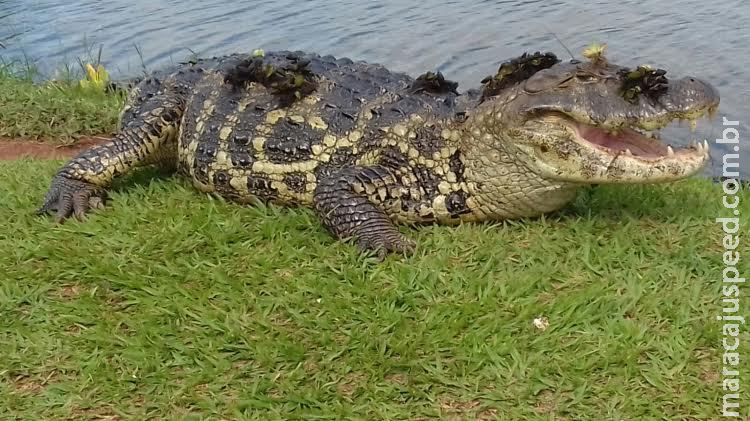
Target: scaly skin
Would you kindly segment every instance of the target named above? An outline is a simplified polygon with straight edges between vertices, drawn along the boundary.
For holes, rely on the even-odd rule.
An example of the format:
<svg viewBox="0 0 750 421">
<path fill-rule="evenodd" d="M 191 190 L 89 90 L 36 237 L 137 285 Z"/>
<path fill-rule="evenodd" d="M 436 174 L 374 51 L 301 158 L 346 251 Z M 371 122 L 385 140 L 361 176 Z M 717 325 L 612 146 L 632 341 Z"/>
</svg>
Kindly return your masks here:
<svg viewBox="0 0 750 421">
<path fill-rule="evenodd" d="M 456 223 L 536 216 L 559 209 L 571 200 L 582 185 L 597 183 L 644 183 L 677 180 L 698 172 L 706 163 L 708 151 L 698 146 L 672 154 L 658 141 L 634 140 L 627 153 L 620 142 L 597 146 L 582 138 L 602 139 L 594 129 L 659 128 L 674 118 L 694 118 L 718 106 L 718 95 L 707 83 L 687 78 L 670 85 L 662 73 L 644 69 L 639 75 L 603 61 L 561 63 L 552 54 L 525 55 L 503 64 L 496 75 L 485 80 L 484 90 L 458 94 L 456 84 L 430 72 L 415 79 L 374 64 L 301 53 L 277 52 L 249 59 L 236 55 L 183 66 L 169 74 L 141 81 L 132 91 L 122 117 L 122 132 L 110 143 L 82 153 L 57 172 L 40 213 L 56 209 L 59 222 L 72 215 L 82 218 L 90 207 L 100 207 L 112 179 L 142 165 L 154 164 L 186 174 L 197 188 L 244 204 L 259 200 L 280 204 L 311 207 L 334 236 L 341 239 L 353 238 L 362 250 L 375 250 L 381 257 L 390 252 L 410 252 L 415 244 L 398 232 L 394 223 Z"/>
</svg>

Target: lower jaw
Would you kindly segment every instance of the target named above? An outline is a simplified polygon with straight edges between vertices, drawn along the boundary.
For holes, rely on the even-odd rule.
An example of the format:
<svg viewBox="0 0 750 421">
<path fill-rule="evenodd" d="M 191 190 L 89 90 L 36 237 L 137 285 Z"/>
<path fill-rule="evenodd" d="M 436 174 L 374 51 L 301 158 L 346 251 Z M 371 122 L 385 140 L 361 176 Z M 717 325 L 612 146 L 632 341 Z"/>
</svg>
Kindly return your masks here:
<svg viewBox="0 0 750 421">
<path fill-rule="evenodd" d="M 565 181 L 580 182 L 594 184 L 644 184 L 674 182 L 693 176 L 701 172 L 706 166 L 709 160 L 707 156 L 695 157 L 688 159 L 663 159 L 653 162 L 645 162 L 640 159 L 621 155 L 614 155 L 602 153 L 597 153 L 597 158 L 593 157 L 587 166 L 585 162 L 580 166 L 581 170 L 577 177 L 564 177 Z"/>
<path fill-rule="evenodd" d="M 647 158 L 629 155 L 622 151 L 606 151 L 597 146 L 579 143 L 580 148 L 578 153 L 573 152 L 567 155 L 575 161 L 568 163 L 569 171 L 561 171 L 557 168 L 547 176 L 559 182 L 566 182 L 578 184 L 644 184 L 674 182 L 699 174 L 706 166 L 711 159 L 706 151 L 678 151 L 672 156 L 666 156 Z"/>
</svg>

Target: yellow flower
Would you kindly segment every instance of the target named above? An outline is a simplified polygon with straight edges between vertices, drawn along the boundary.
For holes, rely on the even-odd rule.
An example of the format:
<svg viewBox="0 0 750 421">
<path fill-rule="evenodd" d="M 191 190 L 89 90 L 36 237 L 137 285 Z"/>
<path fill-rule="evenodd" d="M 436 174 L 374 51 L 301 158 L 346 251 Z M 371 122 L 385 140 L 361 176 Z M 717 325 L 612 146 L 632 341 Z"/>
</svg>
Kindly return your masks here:
<svg viewBox="0 0 750 421">
<path fill-rule="evenodd" d="M 109 77 L 108 73 L 102 65 L 98 65 L 96 69 L 90 64 L 86 64 L 85 68 L 87 73 L 86 78 L 79 82 L 80 86 L 85 89 L 90 88 L 103 91 L 109 81 Z"/>
<path fill-rule="evenodd" d="M 598 43 L 593 43 L 583 51 L 583 56 L 593 61 L 598 61 L 603 60 L 604 53 L 607 48 L 607 43 L 602 44 Z"/>
</svg>

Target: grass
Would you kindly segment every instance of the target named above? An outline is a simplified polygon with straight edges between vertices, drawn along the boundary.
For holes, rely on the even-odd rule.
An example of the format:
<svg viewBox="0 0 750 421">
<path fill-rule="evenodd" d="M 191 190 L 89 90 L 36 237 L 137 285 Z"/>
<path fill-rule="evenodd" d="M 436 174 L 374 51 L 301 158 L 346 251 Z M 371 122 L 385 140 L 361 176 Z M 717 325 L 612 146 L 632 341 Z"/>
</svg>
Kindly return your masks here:
<svg viewBox="0 0 750 421">
<path fill-rule="evenodd" d="M 5 60 L 0 57 L 0 137 L 31 139 L 61 144 L 73 143 L 82 136 L 110 135 L 115 133 L 119 113 L 124 103 L 124 95 L 106 92 L 94 89 L 85 89 L 80 86 L 75 72 L 69 68 L 63 70 L 62 77 L 54 81 L 36 82 L 41 77 L 32 64 L 20 61 Z"/>
<path fill-rule="evenodd" d="M 660 186 L 601 187 L 579 197 L 565 212 L 548 218 L 502 224 L 468 224 L 457 227 L 403 228 L 420 246 L 413 258 L 390 257 L 380 264 L 358 255 L 353 246 L 333 241 L 308 210 L 239 206 L 200 194 L 179 178 L 151 178 L 152 172 L 141 173 L 117 185 L 108 208 L 85 221 L 54 226 L 50 219 L 32 216 L 60 162 L 0 162 L 0 219 L 6 222 L 0 234 L 0 267 L 4 268 L 0 285 L 0 406 L 9 418 L 142 419 L 408 419 L 438 417 L 458 419 L 716 419 L 721 407 L 721 326 L 715 318 L 721 311 L 722 231 L 713 218 L 731 215 L 722 207 L 719 187 L 701 179 Z M 747 238 L 741 237 L 739 270 L 749 274 Z M 750 356 L 750 336 L 742 332 L 740 353 Z M 550 327 L 540 331 L 531 321 L 538 316 L 548 317 Z M 747 191 L 742 196 L 741 215 L 750 213 Z M 741 405 L 746 415 L 749 402 L 745 393 Z"/>
</svg>

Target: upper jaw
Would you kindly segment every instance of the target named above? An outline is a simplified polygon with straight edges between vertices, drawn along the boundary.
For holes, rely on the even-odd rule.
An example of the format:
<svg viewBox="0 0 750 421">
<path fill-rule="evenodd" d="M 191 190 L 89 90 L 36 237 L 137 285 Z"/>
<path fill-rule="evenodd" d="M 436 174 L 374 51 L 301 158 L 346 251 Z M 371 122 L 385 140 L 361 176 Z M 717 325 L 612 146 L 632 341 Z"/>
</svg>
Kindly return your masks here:
<svg viewBox="0 0 750 421">
<path fill-rule="evenodd" d="M 560 106 L 541 106 L 525 112 L 529 118 L 535 118 L 541 115 L 558 114 L 566 116 L 577 122 L 609 130 L 617 130 L 625 128 L 636 128 L 649 131 L 662 129 L 674 121 L 684 120 L 693 123 L 704 117 L 713 118 L 718 108 L 718 102 L 714 103 L 702 104 L 691 107 L 678 108 L 671 106 L 655 106 L 655 104 L 645 104 L 630 109 L 610 110 L 582 110 L 574 107 Z"/>
<path fill-rule="evenodd" d="M 530 98 L 529 102 L 520 111 L 527 116 L 535 116 L 552 112 L 562 113 L 581 123 L 612 130 L 628 127 L 646 130 L 657 130 L 664 127 L 674 120 L 696 120 L 706 115 L 713 115 L 720 103 L 719 92 L 710 84 L 694 77 L 686 77 L 678 80 L 670 80 L 668 91 L 655 95 L 641 94 L 632 101 L 627 100 L 621 95 L 619 83 L 604 83 L 600 85 L 587 85 L 574 94 L 579 98 L 573 98 L 557 92 Z"/>
<path fill-rule="evenodd" d="M 624 128 L 636 128 L 647 131 L 660 130 L 675 121 L 689 121 L 693 127 L 700 118 L 713 118 L 718 108 L 718 103 L 698 104 L 688 107 L 675 107 L 668 104 L 661 104 L 657 107 L 652 104 L 645 104 L 636 109 L 620 113 L 612 113 L 608 115 L 586 116 L 576 115 L 575 119 L 590 125 L 613 130 Z"/>
<path fill-rule="evenodd" d="M 700 118 L 713 118 L 719 105 L 719 94 L 711 85 L 696 78 L 689 77 L 670 82 L 669 91 L 657 97 L 642 97 L 634 103 L 626 101 L 622 98 L 614 97 L 606 101 L 598 101 L 595 92 L 588 92 L 590 101 L 561 101 L 554 105 L 543 102 L 525 110 L 528 118 L 550 119 L 565 126 L 575 142 L 597 154 L 603 154 L 603 158 L 612 157 L 635 160 L 645 164 L 666 163 L 683 160 L 686 165 L 703 165 L 709 158 L 708 141 L 692 142 L 683 148 L 661 142 L 659 131 L 674 121 L 689 121 L 693 133 Z"/>
</svg>

